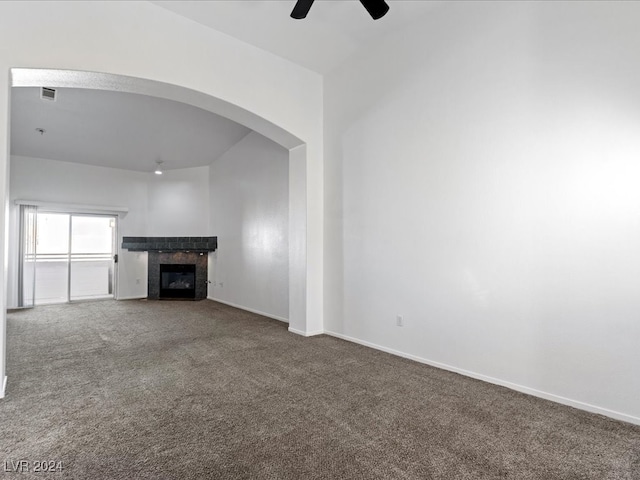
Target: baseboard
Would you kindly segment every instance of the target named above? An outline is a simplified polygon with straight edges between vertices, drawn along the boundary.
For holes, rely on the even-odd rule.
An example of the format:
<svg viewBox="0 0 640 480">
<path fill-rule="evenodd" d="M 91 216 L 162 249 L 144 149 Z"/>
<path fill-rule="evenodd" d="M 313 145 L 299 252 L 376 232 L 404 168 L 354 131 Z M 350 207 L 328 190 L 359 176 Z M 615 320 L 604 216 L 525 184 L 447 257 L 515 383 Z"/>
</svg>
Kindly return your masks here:
<svg viewBox="0 0 640 480">
<path fill-rule="evenodd" d="M 280 321 L 285 323 L 289 323 L 289 320 L 287 318 L 278 316 L 247 307 L 229 302 L 212 297 L 208 295 L 207 299 L 233 307 L 253 313 Z"/>
<path fill-rule="evenodd" d="M 309 331 L 309 332 L 296 329 L 292 327 L 289 327 L 288 330 L 289 332 L 306 337 L 317 336 L 315 335 L 325 334 L 324 330 L 313 331 Z"/>
<path fill-rule="evenodd" d="M 553 394 L 481 374 L 409 354 L 396 350 L 335 332 L 328 331 L 324 331 L 325 334 L 348 341 L 425 364 L 438 368 L 460 374 L 465 376 L 508 388 L 520 392 L 593 413 L 601 415 L 633 424 L 640 425 L 640 417 L 633 416 Z"/>
<path fill-rule="evenodd" d="M 5 376 L 3 381 L 1 390 L 0 391 L 0 399 L 4 398 L 5 395 L 8 378 L 9 377 Z"/>
<path fill-rule="evenodd" d="M 134 300 L 145 299 L 147 298 L 146 294 L 145 296 L 133 296 L 123 297 L 119 297 L 115 300 Z"/>
</svg>

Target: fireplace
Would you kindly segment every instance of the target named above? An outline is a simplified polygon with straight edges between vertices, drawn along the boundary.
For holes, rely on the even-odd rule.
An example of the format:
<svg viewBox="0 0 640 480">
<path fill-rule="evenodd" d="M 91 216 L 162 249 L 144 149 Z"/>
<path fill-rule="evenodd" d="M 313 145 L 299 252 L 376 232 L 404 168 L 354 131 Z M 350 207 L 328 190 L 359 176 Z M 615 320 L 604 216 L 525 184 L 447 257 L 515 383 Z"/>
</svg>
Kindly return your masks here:
<svg viewBox="0 0 640 480">
<path fill-rule="evenodd" d="M 208 255 L 203 252 L 166 252 L 148 251 L 148 298 L 154 300 L 160 299 L 167 300 L 171 299 L 180 300 L 201 300 L 207 298 L 208 282 L 208 275 L 207 271 Z"/>
<path fill-rule="evenodd" d="M 170 298 L 188 298 L 195 299 L 196 285 L 195 281 L 196 277 L 196 264 L 160 264 L 160 274 L 159 299 Z"/>
<path fill-rule="evenodd" d="M 153 300 L 162 299 L 190 299 L 201 300 L 207 298 L 208 283 L 208 254 L 217 250 L 217 237 L 123 237 L 122 248 L 135 252 L 148 252 L 148 298 Z"/>
</svg>

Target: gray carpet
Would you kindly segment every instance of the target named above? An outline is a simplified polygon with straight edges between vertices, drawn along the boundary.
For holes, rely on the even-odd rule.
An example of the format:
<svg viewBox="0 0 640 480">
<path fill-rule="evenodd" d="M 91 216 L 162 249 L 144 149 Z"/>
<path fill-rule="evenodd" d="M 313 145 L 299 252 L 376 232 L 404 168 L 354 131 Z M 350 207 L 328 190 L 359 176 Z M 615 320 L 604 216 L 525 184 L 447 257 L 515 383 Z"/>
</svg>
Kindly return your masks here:
<svg viewBox="0 0 640 480">
<path fill-rule="evenodd" d="M 640 428 L 484 383 L 327 336 L 304 338 L 288 333 L 285 324 L 206 300 L 201 302 L 107 301 L 42 307 L 8 314 L 8 396 L 0 402 L 0 457 L 5 470 L 19 460 L 31 462 L 47 460 L 63 461 L 63 472 L 44 474 L 0 472 L 0 478 L 151 479 L 380 479 L 640 479 Z"/>
</svg>

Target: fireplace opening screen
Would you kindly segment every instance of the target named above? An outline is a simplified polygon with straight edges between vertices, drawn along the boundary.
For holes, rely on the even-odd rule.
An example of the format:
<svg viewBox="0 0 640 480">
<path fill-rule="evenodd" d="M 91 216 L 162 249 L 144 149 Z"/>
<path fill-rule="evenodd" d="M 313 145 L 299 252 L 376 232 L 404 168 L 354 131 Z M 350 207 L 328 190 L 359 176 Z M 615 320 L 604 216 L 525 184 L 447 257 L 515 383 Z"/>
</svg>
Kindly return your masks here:
<svg viewBox="0 0 640 480">
<path fill-rule="evenodd" d="M 195 265 L 169 264 L 162 264 L 160 267 L 160 298 L 195 298 Z"/>
<path fill-rule="evenodd" d="M 165 272 L 162 276 L 162 288 L 169 289 L 190 289 L 194 288 L 194 273 L 188 273 Z"/>
</svg>

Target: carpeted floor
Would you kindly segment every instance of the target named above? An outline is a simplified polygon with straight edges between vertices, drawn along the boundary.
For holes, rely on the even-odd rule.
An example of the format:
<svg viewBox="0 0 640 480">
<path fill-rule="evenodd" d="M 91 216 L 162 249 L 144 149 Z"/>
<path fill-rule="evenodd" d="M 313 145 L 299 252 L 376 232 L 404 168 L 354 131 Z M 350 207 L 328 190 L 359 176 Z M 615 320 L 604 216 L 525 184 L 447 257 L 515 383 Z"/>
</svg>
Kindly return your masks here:
<svg viewBox="0 0 640 480">
<path fill-rule="evenodd" d="M 199 302 L 107 301 L 42 307 L 8 314 L 8 396 L 0 402 L 0 469 L 0 478 L 148 479 L 519 479 L 640 479 L 640 427 L 590 414 L 326 336 L 306 338 L 288 333 L 285 324 L 207 300 Z M 34 475 L 33 469 L 38 461 L 62 461 L 63 471 Z M 21 459 L 30 473 L 15 473 Z"/>
</svg>

